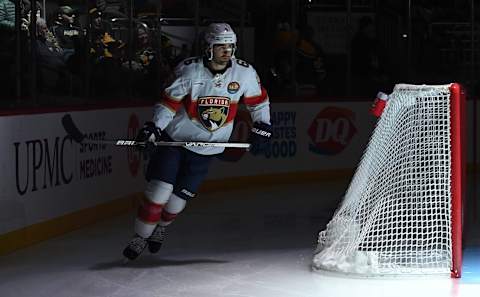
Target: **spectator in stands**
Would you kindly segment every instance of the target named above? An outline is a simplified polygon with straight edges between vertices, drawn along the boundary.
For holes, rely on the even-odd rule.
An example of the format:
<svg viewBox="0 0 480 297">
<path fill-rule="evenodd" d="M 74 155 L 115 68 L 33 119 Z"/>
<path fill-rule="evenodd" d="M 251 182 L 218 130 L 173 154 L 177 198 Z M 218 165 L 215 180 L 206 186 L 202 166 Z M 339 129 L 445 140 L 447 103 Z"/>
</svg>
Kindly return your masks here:
<svg viewBox="0 0 480 297">
<path fill-rule="evenodd" d="M 122 78 L 121 63 L 125 46 L 123 42 L 112 37 L 110 23 L 104 20 L 104 15 L 99 8 L 94 7 L 89 10 L 91 23 L 90 24 L 90 38 L 89 42 L 90 48 L 90 62 L 92 67 L 91 76 L 91 84 L 94 95 L 103 97 L 117 95 L 124 90 Z"/>
<path fill-rule="evenodd" d="M 319 89 L 323 80 L 325 79 L 326 73 L 324 62 L 324 53 L 321 47 L 314 39 L 314 32 L 313 27 L 306 25 L 300 32 L 299 38 L 296 44 L 296 78 L 300 86 L 305 85 L 310 85 L 315 88 Z"/>
<path fill-rule="evenodd" d="M 58 41 L 60 46 L 64 50 L 65 60 L 67 60 L 71 55 L 75 54 L 75 49 L 82 47 L 80 46 L 82 39 L 82 31 L 80 27 L 75 24 L 75 18 L 76 16 L 73 9 L 69 6 L 61 6 L 58 11 L 57 19 L 51 29 Z"/>
<path fill-rule="evenodd" d="M 44 91 L 48 93 L 63 93 L 69 85 L 68 80 L 71 77 L 67 69 L 67 66 L 64 60 L 63 51 L 55 42 L 53 38 L 53 34 L 48 30 L 45 20 L 41 18 L 38 18 L 36 23 L 37 27 L 36 49 L 38 68 L 39 72 L 37 76 L 40 80 L 39 87 Z"/>
<path fill-rule="evenodd" d="M 145 24 L 138 24 L 136 32 L 136 40 L 134 48 L 134 55 L 132 61 L 125 61 L 122 65 L 124 69 L 128 71 L 131 67 L 133 78 L 134 91 L 136 95 L 145 96 L 152 96 L 156 95 L 154 90 L 156 89 L 156 76 L 158 71 L 157 57 L 157 53 L 153 45 L 150 30 Z"/>
<path fill-rule="evenodd" d="M 89 10 L 89 13 L 91 21 L 91 27 L 90 25 L 92 39 L 93 38 L 98 40 L 106 33 L 112 35 L 112 28 L 111 24 L 104 19 L 102 11 L 96 7 L 94 7 Z"/>
<path fill-rule="evenodd" d="M 155 58 L 156 52 L 153 47 L 148 27 L 144 23 L 137 26 L 136 36 L 136 40 L 134 48 L 135 52 L 134 60 L 132 61 L 133 67 L 137 70 L 144 72 L 148 71 L 148 67 Z M 129 62 L 128 61 L 124 63 L 124 66 L 128 67 Z"/>
<path fill-rule="evenodd" d="M 0 0 L 0 39 L 4 47 L 10 46 L 6 43 L 14 38 L 15 24 L 15 17 L 16 13 L 14 1 L 10 0 Z M 21 29 L 25 31 L 28 30 L 28 21 L 22 18 Z M 22 8 L 23 6 L 23 2 L 20 2 Z"/>
<path fill-rule="evenodd" d="M 26 31 L 28 34 L 26 35 L 30 35 L 29 34 L 31 19 L 31 2 L 28 0 L 22 0 L 18 3 L 20 3 L 21 13 L 21 24 L 22 30 Z M 36 1 L 36 5 L 35 7 L 36 13 L 36 17 L 37 19 L 41 17 L 42 13 L 42 7 L 39 1 Z"/>
<path fill-rule="evenodd" d="M 0 0 L 0 26 L 1 30 L 14 30 L 15 22 L 15 4 L 10 0 Z"/>
<path fill-rule="evenodd" d="M 50 53 L 54 53 L 55 59 L 60 58 L 64 63 L 62 54 L 63 50 L 59 45 L 55 37 L 52 33 L 48 28 L 44 19 L 38 17 L 37 22 L 37 42 L 41 47 L 46 49 Z M 58 63 L 53 61 L 50 64 L 54 65 Z"/>
<path fill-rule="evenodd" d="M 275 34 L 273 48 L 274 58 L 273 67 L 271 68 L 270 89 L 271 89 L 283 94 L 286 88 L 294 89 L 297 85 L 302 88 L 311 88 L 314 92 L 319 89 L 326 76 L 326 70 L 324 62 L 324 53 L 321 47 L 314 39 L 314 31 L 313 27 L 306 25 L 299 30 L 293 30 L 288 22 L 280 22 L 277 26 L 278 30 Z M 292 64 L 293 60 L 293 55 L 295 55 L 295 70 Z M 292 81 L 293 75 L 292 71 L 295 71 L 295 77 L 296 81 Z"/>
<path fill-rule="evenodd" d="M 105 20 L 103 12 L 97 7 L 92 7 L 89 11 L 91 23 L 90 24 L 90 34 L 89 38 L 90 48 L 90 53 L 93 57 L 94 63 L 98 63 L 102 61 L 101 60 L 110 58 L 114 59 L 118 59 L 122 56 L 122 52 L 126 44 L 121 41 L 122 40 L 117 40 L 113 37 L 112 30 L 113 32 L 111 23 Z"/>
<path fill-rule="evenodd" d="M 273 48 L 273 64 L 270 69 L 270 76 L 267 77 L 267 83 L 272 94 L 279 94 L 284 93 L 285 89 L 293 87 L 294 83 L 291 81 L 293 68 L 291 64 L 292 60 L 292 50 L 294 50 L 298 36 L 298 33 L 292 29 L 289 23 L 281 20 L 277 25 L 277 30 L 274 35 Z"/>
</svg>

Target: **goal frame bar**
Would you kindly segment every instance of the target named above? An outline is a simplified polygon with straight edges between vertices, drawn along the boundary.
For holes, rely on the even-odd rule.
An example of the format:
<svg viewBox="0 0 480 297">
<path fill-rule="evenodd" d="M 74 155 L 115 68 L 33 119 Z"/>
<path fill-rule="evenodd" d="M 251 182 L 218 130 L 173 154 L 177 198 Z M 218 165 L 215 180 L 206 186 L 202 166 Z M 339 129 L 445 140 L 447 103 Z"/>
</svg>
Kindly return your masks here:
<svg viewBox="0 0 480 297">
<path fill-rule="evenodd" d="M 466 172 L 466 168 L 465 164 L 466 158 L 465 150 L 466 130 L 465 119 L 466 95 L 464 90 L 459 83 L 453 83 L 450 87 L 450 100 L 451 122 L 450 126 L 451 144 L 451 204 L 451 214 L 452 258 L 451 277 L 460 279 L 462 271 L 462 242 L 463 220 L 463 204 L 465 192 Z"/>
</svg>

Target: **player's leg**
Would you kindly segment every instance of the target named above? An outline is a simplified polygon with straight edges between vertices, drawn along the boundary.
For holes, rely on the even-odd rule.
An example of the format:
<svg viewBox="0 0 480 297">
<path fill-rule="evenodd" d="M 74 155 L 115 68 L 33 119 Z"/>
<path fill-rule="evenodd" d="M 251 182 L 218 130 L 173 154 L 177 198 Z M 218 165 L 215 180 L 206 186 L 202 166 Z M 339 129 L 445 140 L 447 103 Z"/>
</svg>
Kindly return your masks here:
<svg viewBox="0 0 480 297">
<path fill-rule="evenodd" d="M 147 245 L 147 238 L 150 237 L 157 224 L 160 220 L 163 208 L 170 196 L 173 189 L 173 185 L 162 181 L 155 180 L 151 180 L 148 184 L 143 196 L 143 198 L 140 203 L 135 221 L 135 235 L 124 250 L 123 253 L 126 258 L 132 260 L 138 257 L 143 251 Z"/>
<path fill-rule="evenodd" d="M 155 253 L 160 249 L 166 234 L 166 227 L 171 224 L 184 209 L 188 200 L 195 197 L 200 186 L 207 174 L 211 159 L 211 156 L 206 156 L 200 155 L 184 149 L 182 162 L 173 191 L 167 203 L 163 209 L 159 223 L 148 240 L 148 245 L 150 252 Z"/>
<path fill-rule="evenodd" d="M 186 204 L 186 199 L 181 198 L 174 194 L 171 194 L 170 198 L 162 211 L 161 218 L 155 229 L 152 233 L 148 240 L 148 247 L 150 252 L 155 253 L 159 251 L 164 240 L 166 235 L 166 227 L 171 224 L 178 214 L 185 208 Z"/>
<path fill-rule="evenodd" d="M 148 166 L 146 176 L 148 181 L 146 189 L 140 202 L 135 221 L 135 234 L 123 252 L 125 257 L 132 260 L 138 257 L 143 251 L 147 245 L 147 238 L 151 236 L 158 222 L 160 221 L 163 209 L 170 197 L 173 190 L 173 186 L 180 164 L 180 156 L 179 149 L 175 148 L 165 148 L 160 150 L 153 156 Z"/>
</svg>

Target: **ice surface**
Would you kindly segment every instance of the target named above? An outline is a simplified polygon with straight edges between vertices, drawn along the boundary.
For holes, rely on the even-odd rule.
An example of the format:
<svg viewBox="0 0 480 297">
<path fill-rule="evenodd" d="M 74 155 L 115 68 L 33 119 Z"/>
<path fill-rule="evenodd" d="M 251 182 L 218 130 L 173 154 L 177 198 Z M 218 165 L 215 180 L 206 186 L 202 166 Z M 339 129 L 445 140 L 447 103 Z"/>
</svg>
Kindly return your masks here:
<svg viewBox="0 0 480 297">
<path fill-rule="evenodd" d="M 121 251 L 132 234 L 133 222 L 133 213 L 114 218 L 16 252 L 0 258 L 0 297 L 94 297 L 98 296 L 121 297 L 178 297 L 270 297 L 413 296 L 477 296 L 480 291 L 480 250 L 472 248 L 467 250 L 464 268 L 464 278 L 457 280 L 446 278 L 424 279 L 359 279 L 320 274 L 311 272 L 310 266 L 318 232 L 325 226 L 346 188 L 346 183 L 320 183 L 281 185 L 249 190 L 221 192 L 199 195 L 171 227 L 163 248 L 159 254 L 151 255 L 147 253 L 128 265 L 122 265 Z"/>
</svg>

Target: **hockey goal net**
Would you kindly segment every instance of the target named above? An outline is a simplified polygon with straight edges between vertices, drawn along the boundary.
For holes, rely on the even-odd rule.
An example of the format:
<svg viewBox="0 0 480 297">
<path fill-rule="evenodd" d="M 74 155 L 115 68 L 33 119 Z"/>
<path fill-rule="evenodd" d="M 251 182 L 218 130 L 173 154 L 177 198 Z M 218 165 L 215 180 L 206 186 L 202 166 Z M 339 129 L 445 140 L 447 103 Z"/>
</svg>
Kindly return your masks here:
<svg viewBox="0 0 480 297">
<path fill-rule="evenodd" d="M 324 270 L 366 276 L 445 273 L 460 278 L 461 271 L 462 193 L 464 176 L 462 146 L 464 128 L 462 123 L 465 97 L 459 85 L 455 84 L 433 86 L 400 84 L 396 85 L 378 122 L 363 156 L 342 202 L 324 231 L 320 232 L 312 266 L 316 270 Z"/>
</svg>

